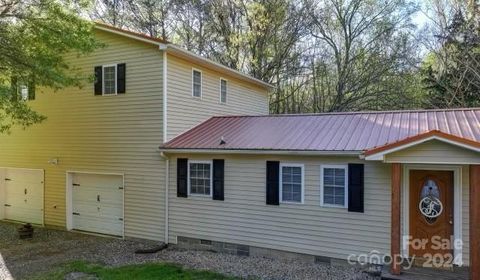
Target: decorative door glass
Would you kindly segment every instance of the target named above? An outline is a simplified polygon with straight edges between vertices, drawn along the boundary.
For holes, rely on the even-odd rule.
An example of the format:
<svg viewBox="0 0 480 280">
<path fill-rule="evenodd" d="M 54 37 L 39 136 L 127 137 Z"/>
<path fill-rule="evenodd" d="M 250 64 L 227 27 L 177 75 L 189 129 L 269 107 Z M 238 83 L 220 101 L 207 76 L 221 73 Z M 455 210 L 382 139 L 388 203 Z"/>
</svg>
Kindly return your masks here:
<svg viewBox="0 0 480 280">
<path fill-rule="evenodd" d="M 420 197 L 419 209 L 421 213 L 424 217 L 427 223 L 433 224 L 441 214 L 443 210 L 443 205 L 440 199 L 440 193 L 438 185 L 432 179 L 427 179 L 425 182 L 421 192 Z"/>
</svg>

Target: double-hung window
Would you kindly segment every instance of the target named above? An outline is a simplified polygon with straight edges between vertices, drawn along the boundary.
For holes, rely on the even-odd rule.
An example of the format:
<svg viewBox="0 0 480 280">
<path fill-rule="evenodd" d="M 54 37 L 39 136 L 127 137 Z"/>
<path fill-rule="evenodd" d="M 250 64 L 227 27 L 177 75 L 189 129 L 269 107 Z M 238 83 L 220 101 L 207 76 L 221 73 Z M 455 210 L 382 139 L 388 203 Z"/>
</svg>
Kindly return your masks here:
<svg viewBox="0 0 480 280">
<path fill-rule="evenodd" d="M 303 203 L 304 199 L 304 168 L 303 164 L 280 164 L 280 201 L 286 203 Z"/>
<path fill-rule="evenodd" d="M 321 167 L 321 205 L 324 206 L 338 207 L 345 208 L 347 205 L 347 198 L 348 194 L 347 183 L 347 166 L 341 165 L 326 165 Z"/>
<path fill-rule="evenodd" d="M 220 102 L 224 104 L 227 103 L 227 80 L 221 78 L 220 81 Z"/>
<path fill-rule="evenodd" d="M 117 82 L 116 84 L 117 78 L 117 65 L 105 65 L 107 66 L 103 66 L 103 95 L 113 95 L 117 94 Z"/>
<path fill-rule="evenodd" d="M 192 74 L 192 96 L 201 98 L 202 96 L 202 72 L 198 70 L 193 69 Z"/>
<path fill-rule="evenodd" d="M 195 195 L 212 196 L 212 161 L 189 161 L 188 166 L 188 189 L 190 195 Z"/>
</svg>

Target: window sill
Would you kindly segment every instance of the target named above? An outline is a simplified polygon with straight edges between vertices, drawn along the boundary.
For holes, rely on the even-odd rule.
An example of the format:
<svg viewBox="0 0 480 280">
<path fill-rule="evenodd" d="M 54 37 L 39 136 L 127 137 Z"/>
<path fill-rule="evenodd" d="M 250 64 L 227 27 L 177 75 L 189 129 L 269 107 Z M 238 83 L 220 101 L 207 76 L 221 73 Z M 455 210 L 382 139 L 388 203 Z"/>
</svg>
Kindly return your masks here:
<svg viewBox="0 0 480 280">
<path fill-rule="evenodd" d="M 295 205 L 302 205 L 305 203 L 303 202 L 286 201 L 280 201 L 280 204 Z"/>
<path fill-rule="evenodd" d="M 330 208 L 343 209 L 347 209 L 347 207 L 343 205 L 327 204 L 323 204 L 319 206 L 322 206 L 320 207 Z"/>
<path fill-rule="evenodd" d="M 212 198 L 212 195 L 208 195 L 196 194 L 188 194 L 188 197 L 199 198 Z"/>
</svg>

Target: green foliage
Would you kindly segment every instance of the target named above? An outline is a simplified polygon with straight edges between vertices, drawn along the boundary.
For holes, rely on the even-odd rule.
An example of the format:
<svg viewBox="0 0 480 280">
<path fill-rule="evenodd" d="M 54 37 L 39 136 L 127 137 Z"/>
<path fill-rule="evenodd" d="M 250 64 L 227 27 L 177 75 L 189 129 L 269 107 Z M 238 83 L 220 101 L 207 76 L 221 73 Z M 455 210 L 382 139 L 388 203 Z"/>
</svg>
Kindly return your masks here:
<svg viewBox="0 0 480 280">
<path fill-rule="evenodd" d="M 102 280 L 120 280 L 143 279 L 181 280 L 234 280 L 238 278 L 224 276 L 219 274 L 208 271 L 204 271 L 184 269 L 177 265 L 161 263 L 153 263 L 138 265 L 131 265 L 119 267 L 106 267 L 87 263 L 80 261 L 76 261 L 58 269 L 32 278 L 36 280 L 64 280 L 67 273 L 74 272 L 81 272 L 95 276 Z"/>
<path fill-rule="evenodd" d="M 452 20 L 443 33 L 436 36 L 442 48 L 430 54 L 425 61 L 422 68 L 423 83 L 428 92 L 424 106 L 438 108 L 467 107 L 476 107 L 480 106 L 480 15 L 477 13 L 472 13 L 469 17 L 462 10 L 457 10 Z"/>
<path fill-rule="evenodd" d="M 8 132 L 12 126 L 17 125 L 24 127 L 41 121 L 45 118 L 32 110 L 18 96 L 18 85 L 27 85 L 31 88 L 46 87 L 57 89 L 69 86 L 80 86 L 85 77 L 81 77 L 76 69 L 64 61 L 65 54 L 72 52 L 82 55 L 89 53 L 99 46 L 92 35 L 92 23 L 79 18 L 76 11 L 86 6 L 81 0 L 76 2 L 52 0 L 33 0 L 19 1 L 11 0 L 0 6 L 0 132 Z"/>
</svg>

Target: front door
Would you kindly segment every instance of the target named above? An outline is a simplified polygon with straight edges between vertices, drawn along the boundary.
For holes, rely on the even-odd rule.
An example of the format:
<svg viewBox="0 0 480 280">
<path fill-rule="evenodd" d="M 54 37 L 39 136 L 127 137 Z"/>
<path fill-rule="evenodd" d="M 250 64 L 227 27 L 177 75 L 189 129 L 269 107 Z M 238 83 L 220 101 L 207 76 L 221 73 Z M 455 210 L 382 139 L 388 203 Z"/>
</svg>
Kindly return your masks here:
<svg viewBox="0 0 480 280">
<path fill-rule="evenodd" d="M 409 224 L 411 240 L 409 246 L 410 257 L 414 257 L 418 259 L 430 260 L 441 255 L 443 259 L 448 260 L 453 256 L 453 246 L 452 242 L 453 228 L 453 171 L 410 170 L 410 222 Z"/>
</svg>

